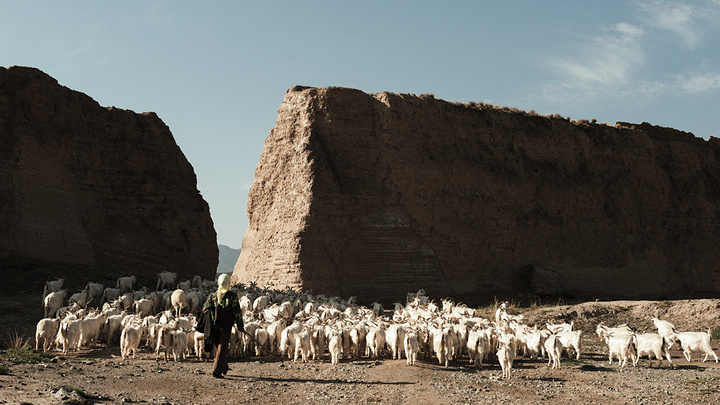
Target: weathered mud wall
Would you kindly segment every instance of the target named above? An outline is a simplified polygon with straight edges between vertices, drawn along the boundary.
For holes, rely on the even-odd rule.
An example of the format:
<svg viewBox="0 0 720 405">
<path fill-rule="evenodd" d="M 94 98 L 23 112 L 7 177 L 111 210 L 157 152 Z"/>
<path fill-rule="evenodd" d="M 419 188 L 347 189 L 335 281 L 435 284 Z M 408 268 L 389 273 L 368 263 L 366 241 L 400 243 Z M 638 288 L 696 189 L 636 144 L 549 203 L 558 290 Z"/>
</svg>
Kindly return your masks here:
<svg viewBox="0 0 720 405">
<path fill-rule="evenodd" d="M 370 94 L 343 88 L 295 88 L 288 91 L 279 109 L 277 123 L 266 140 L 248 200 L 249 226 L 233 276 L 235 281 L 304 289 L 329 294 L 356 295 L 363 300 L 400 300 L 406 292 L 424 288 L 431 296 L 453 296 L 472 301 L 527 293 L 576 295 L 620 298 L 711 294 L 720 290 L 720 142 L 713 137 L 709 142 L 674 129 L 619 123 L 614 126 L 575 122 L 480 105 L 465 105 L 424 97 L 386 93 Z"/>
<path fill-rule="evenodd" d="M 133 274 L 142 279 L 155 280 L 157 272 L 166 270 L 178 272 L 180 277 L 190 277 L 196 273 L 212 279 L 219 259 L 215 233 L 207 204 L 199 194 L 193 169 L 175 142 L 169 128 L 153 113 L 137 114 L 131 111 L 102 107 L 88 96 L 59 85 L 57 81 L 37 69 L 20 67 L 0 68 L 0 230 L 0 257 L 30 259 L 50 263 L 69 263 L 83 265 L 93 274 L 86 274 L 84 280 L 105 276 L 111 278 Z"/>
</svg>

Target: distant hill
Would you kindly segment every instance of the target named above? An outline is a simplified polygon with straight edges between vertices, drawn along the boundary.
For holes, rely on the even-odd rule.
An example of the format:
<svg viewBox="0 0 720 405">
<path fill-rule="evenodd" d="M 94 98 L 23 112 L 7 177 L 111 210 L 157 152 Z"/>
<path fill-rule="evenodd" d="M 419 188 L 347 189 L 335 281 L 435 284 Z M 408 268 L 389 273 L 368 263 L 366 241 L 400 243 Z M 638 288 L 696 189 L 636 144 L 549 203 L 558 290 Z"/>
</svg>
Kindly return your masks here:
<svg viewBox="0 0 720 405">
<path fill-rule="evenodd" d="M 240 253 L 240 249 L 234 249 L 229 247 L 225 245 L 220 244 L 218 245 L 219 253 L 219 261 L 217 269 L 217 273 L 221 273 L 232 272 L 237 261 Z"/>
</svg>

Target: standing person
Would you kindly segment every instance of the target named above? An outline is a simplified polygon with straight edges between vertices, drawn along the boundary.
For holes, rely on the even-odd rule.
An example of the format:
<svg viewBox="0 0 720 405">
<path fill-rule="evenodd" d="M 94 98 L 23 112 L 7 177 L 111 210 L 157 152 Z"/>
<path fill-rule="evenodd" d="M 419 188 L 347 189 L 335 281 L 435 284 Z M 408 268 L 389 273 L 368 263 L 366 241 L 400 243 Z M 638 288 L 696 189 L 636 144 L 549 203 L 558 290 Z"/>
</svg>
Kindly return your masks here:
<svg viewBox="0 0 720 405">
<path fill-rule="evenodd" d="M 242 314 L 237 294 L 230 289 L 230 276 L 227 274 L 221 274 L 218 280 L 218 287 L 217 291 L 209 296 L 203 306 L 203 317 L 212 321 L 212 331 L 213 341 L 215 348 L 215 356 L 212 374 L 214 378 L 222 378 L 229 370 L 227 359 L 230 337 L 233 324 L 237 324 L 238 329 L 241 333 L 245 333 Z"/>
</svg>

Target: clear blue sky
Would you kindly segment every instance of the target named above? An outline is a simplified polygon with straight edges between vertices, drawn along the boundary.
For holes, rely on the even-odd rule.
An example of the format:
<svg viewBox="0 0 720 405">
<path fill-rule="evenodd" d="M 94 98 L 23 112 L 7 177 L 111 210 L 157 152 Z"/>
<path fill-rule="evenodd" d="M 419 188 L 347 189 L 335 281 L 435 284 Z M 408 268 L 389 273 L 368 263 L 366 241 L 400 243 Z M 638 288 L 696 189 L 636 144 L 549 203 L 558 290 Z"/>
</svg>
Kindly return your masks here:
<svg viewBox="0 0 720 405">
<path fill-rule="evenodd" d="M 246 200 L 263 144 L 276 119 L 276 111 L 287 89 L 295 85 L 352 87 L 368 92 L 429 93 L 449 101 L 481 101 L 498 105 L 603 122 L 647 122 L 689 131 L 703 138 L 720 135 L 720 0 L 677 1 L 661 0 L 591 1 L 228 1 L 0 1 L 0 66 L 25 65 L 39 68 L 69 88 L 88 94 L 102 105 L 157 113 L 170 128 L 198 176 L 198 188 L 210 206 L 219 242 L 238 249 L 247 228 Z"/>
</svg>

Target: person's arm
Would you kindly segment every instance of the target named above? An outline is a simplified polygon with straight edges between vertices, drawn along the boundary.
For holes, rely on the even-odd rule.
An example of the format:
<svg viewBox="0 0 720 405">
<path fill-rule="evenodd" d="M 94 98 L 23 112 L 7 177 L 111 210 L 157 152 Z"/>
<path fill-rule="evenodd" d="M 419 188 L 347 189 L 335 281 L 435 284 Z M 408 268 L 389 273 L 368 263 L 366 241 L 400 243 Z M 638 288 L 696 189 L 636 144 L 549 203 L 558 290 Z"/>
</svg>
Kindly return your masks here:
<svg viewBox="0 0 720 405">
<path fill-rule="evenodd" d="M 213 291 L 208 297 L 204 303 L 202 309 L 202 313 L 209 312 L 210 312 L 210 318 L 213 322 L 215 313 L 214 309 L 216 304 L 214 299 L 213 298 L 215 294 Z"/>
<path fill-rule="evenodd" d="M 231 300 L 231 306 L 233 313 L 235 317 L 236 323 L 240 332 L 244 332 L 244 323 L 243 319 L 242 312 L 239 302 L 239 298 L 235 293 Z"/>
</svg>

